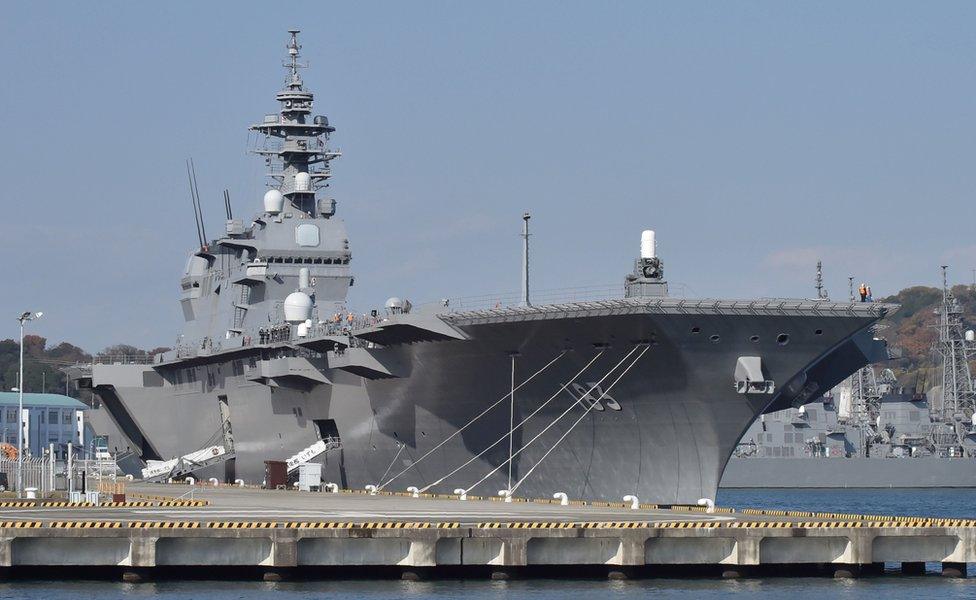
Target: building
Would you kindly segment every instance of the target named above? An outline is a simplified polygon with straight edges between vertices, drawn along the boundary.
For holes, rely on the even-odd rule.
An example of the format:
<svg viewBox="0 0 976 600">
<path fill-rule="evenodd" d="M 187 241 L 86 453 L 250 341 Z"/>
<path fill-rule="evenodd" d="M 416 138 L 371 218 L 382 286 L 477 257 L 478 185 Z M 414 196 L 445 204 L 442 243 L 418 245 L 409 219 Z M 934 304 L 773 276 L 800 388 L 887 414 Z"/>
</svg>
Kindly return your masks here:
<svg viewBox="0 0 976 600">
<path fill-rule="evenodd" d="M 25 393 L 23 397 L 24 417 L 24 440 L 25 456 L 41 457 L 50 444 L 55 444 L 55 451 L 59 459 L 66 459 L 68 443 L 74 444 L 79 451 L 85 448 L 84 422 L 84 411 L 90 407 L 75 399 L 64 395 L 48 393 Z M 0 440 L 16 447 L 18 443 L 17 425 L 18 419 L 19 392 L 0 392 Z"/>
</svg>

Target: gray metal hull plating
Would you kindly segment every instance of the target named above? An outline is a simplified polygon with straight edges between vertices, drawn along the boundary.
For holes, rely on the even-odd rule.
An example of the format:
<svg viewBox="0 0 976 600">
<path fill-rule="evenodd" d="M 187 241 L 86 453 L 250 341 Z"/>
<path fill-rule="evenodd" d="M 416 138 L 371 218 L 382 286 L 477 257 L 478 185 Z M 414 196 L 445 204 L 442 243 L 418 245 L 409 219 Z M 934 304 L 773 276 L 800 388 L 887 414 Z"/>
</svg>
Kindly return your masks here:
<svg viewBox="0 0 976 600">
<path fill-rule="evenodd" d="M 340 369 L 323 370 L 331 383 L 307 386 L 253 383 L 229 361 L 200 365 L 196 382 L 177 385 L 152 377 L 153 367 L 125 365 L 94 365 L 93 386 L 99 394 L 116 396 L 115 411 L 123 410 L 150 444 L 132 442 L 166 459 L 203 447 L 220 426 L 217 398 L 226 395 L 238 453 L 233 474 L 216 467 L 199 475 L 262 481 L 264 460 L 282 460 L 318 440 L 324 428 L 334 427 L 342 441 L 342 452 L 323 458 L 326 478 L 352 488 L 381 482 L 416 463 L 386 488 L 399 490 L 434 482 L 503 436 L 509 431 L 509 404 L 507 400 L 421 462 L 417 460 L 507 393 L 511 382 L 511 353 L 516 351 L 516 381 L 522 381 L 558 356 L 554 364 L 515 393 L 516 424 L 566 384 L 597 382 L 635 347 L 648 349 L 610 392 L 610 397 L 589 413 L 542 463 L 538 462 L 585 410 L 585 404 L 565 390 L 515 435 L 514 448 L 521 448 L 569 406 L 578 406 L 514 460 L 513 482 L 537 466 L 516 494 L 544 498 L 560 490 L 579 498 L 614 498 L 636 493 L 644 502 L 693 503 L 703 497 L 714 498 L 725 464 L 744 431 L 765 410 L 794 401 L 794 397 L 827 389 L 869 361 L 856 341 L 881 314 L 852 313 L 847 316 L 735 314 L 659 314 L 637 310 L 627 314 L 594 314 L 499 320 L 446 318 L 468 339 L 394 345 L 370 351 L 387 364 L 396 365 L 395 377 L 371 380 Z M 732 377 L 738 356 L 761 355 L 767 376 L 776 382 L 776 394 L 742 394 L 735 391 Z M 431 491 L 446 492 L 468 487 L 508 457 L 508 438 Z M 505 466 L 470 494 L 494 495 L 509 484 Z M 624 370 L 622 366 L 605 380 L 604 389 Z M 598 354 L 596 361 L 578 377 L 573 376 Z M 784 333 L 790 337 L 787 345 L 776 341 Z M 134 437 L 131 423 L 126 434 L 131 443 Z M 160 386 L 145 387 L 150 379 Z"/>
<path fill-rule="evenodd" d="M 976 460 L 965 458 L 930 457 L 915 458 L 769 458 L 765 457 L 733 458 L 729 461 L 721 482 L 722 488 L 967 488 L 976 487 Z"/>
</svg>

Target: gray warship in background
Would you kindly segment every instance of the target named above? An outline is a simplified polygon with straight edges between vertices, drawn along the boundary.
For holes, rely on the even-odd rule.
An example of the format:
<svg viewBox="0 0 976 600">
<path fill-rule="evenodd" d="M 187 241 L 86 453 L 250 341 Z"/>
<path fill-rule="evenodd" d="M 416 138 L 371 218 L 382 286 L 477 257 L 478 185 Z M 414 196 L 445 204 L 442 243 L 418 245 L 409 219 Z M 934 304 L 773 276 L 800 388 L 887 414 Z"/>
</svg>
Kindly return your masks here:
<svg viewBox="0 0 976 600">
<path fill-rule="evenodd" d="M 691 503 L 714 497 L 725 465 L 746 429 L 763 413 L 806 404 L 887 352 L 871 328 L 896 305 L 800 299 L 698 300 L 670 298 L 652 232 L 642 233 L 640 255 L 618 294 L 595 300 L 535 304 L 528 294 L 528 214 L 524 222 L 523 294 L 513 306 L 490 299 L 485 306 L 446 300 L 419 307 L 392 297 L 381 310 L 352 311 L 345 299 L 353 280 L 351 242 L 333 200 L 325 195 L 336 153 L 327 145 L 334 130 L 325 116 L 312 116 L 313 94 L 302 84 L 296 31 L 291 32 L 286 84 L 276 97 L 281 109 L 250 128 L 264 139 L 256 150 L 266 160 L 270 185 L 260 212 L 245 221 L 234 217 L 227 197 L 224 235 L 206 240 L 195 193 L 199 246 L 191 252 L 180 286 L 184 327 L 175 348 L 142 364 L 128 357 L 102 357 L 72 370 L 72 377 L 96 398 L 88 422 L 139 476 L 156 480 L 190 475 L 259 483 L 265 481 L 265 460 L 285 461 L 289 470 L 311 461 L 323 464 L 322 479 L 344 487 L 538 497 L 561 491 L 578 498 L 614 498 L 633 493 L 646 502 Z"/>
<path fill-rule="evenodd" d="M 761 416 L 744 435 L 726 469 L 721 483 L 722 487 L 776 487 L 871 488 L 894 487 L 976 487 L 976 391 L 969 363 L 976 353 L 976 334 L 964 327 L 961 309 L 950 291 L 944 266 L 942 304 L 936 311 L 938 335 L 932 351 L 941 359 L 941 383 L 925 392 L 900 386 L 892 369 L 865 366 L 814 403 Z"/>
</svg>

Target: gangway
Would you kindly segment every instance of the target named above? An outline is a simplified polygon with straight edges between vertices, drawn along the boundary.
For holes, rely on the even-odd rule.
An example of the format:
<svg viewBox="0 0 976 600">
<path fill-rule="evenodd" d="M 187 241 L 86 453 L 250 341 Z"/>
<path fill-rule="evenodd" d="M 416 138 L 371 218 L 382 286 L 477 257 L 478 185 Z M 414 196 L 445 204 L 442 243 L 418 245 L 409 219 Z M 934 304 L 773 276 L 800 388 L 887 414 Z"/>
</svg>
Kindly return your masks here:
<svg viewBox="0 0 976 600">
<path fill-rule="evenodd" d="M 210 443 L 203 448 L 179 457 L 164 461 L 148 461 L 147 466 L 141 470 L 143 480 L 149 482 L 162 482 L 172 478 L 177 478 L 207 467 L 223 463 L 235 457 L 233 435 L 226 403 L 222 399 L 219 404 L 222 421 L 217 431 L 210 439 Z M 224 443 L 217 443 L 218 439 Z"/>
<path fill-rule="evenodd" d="M 329 451 L 341 448 L 341 440 L 337 437 L 330 436 L 319 440 L 286 460 L 287 470 L 290 473 L 295 470 L 301 465 L 307 463 L 322 454 Z"/>
</svg>

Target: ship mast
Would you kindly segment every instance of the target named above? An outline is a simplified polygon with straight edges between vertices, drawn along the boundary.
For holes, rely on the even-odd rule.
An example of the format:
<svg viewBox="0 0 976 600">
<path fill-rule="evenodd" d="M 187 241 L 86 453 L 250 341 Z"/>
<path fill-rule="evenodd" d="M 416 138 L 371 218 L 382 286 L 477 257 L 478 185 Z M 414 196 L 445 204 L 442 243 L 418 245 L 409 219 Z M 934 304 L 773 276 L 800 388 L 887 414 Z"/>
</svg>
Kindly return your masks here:
<svg viewBox="0 0 976 600">
<path fill-rule="evenodd" d="M 266 115 L 262 123 L 252 125 L 249 129 L 265 135 L 263 145 L 252 150 L 265 158 L 271 187 L 280 191 L 293 207 L 311 217 L 330 217 L 334 212 L 334 204 L 330 201 L 317 201 L 315 192 L 328 186 L 327 181 L 332 175 L 329 162 L 342 154 L 327 148 L 326 144 L 335 128 L 329 125 L 328 118 L 320 115 L 310 118 L 314 97 L 313 93 L 304 88 L 300 70 L 308 65 L 299 61 L 301 46 L 298 41 L 299 30 L 289 30 L 290 39 L 287 45 L 288 58 L 282 65 L 288 70 L 284 87 L 275 97 L 281 106 L 279 113 Z"/>
<path fill-rule="evenodd" d="M 935 345 L 936 352 L 941 356 L 942 364 L 941 417 L 942 425 L 940 435 L 936 434 L 936 444 L 940 446 L 957 446 L 972 424 L 973 414 L 976 407 L 976 395 L 969 362 L 974 343 L 966 338 L 973 336 L 964 331 L 961 308 L 951 292 L 947 280 L 947 266 L 942 265 L 943 286 L 942 291 L 942 306 L 936 311 L 939 318 L 938 328 L 938 340 Z"/>
</svg>

